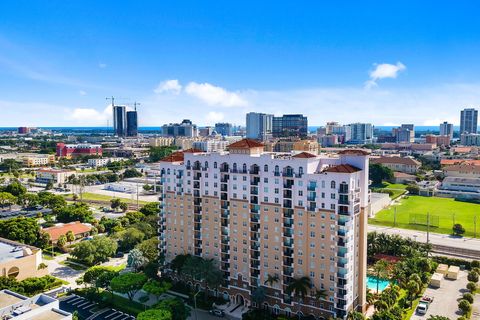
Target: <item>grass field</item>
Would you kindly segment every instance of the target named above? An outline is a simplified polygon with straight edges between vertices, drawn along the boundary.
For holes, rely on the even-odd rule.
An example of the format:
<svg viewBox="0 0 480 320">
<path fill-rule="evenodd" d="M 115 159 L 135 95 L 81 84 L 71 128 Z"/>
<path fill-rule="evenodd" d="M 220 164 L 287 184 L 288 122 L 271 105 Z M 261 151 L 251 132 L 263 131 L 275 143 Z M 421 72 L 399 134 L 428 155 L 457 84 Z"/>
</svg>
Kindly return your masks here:
<svg viewBox="0 0 480 320">
<path fill-rule="evenodd" d="M 402 195 L 406 192 L 405 188 L 406 190 L 407 185 L 401 184 L 393 184 L 388 182 L 384 182 L 380 185 L 371 186 L 373 190 L 379 190 L 377 189 L 384 190 L 388 190 L 393 192 L 393 193 L 390 197 L 392 198 L 390 199 L 395 199 Z"/>
<path fill-rule="evenodd" d="M 82 195 L 84 201 L 100 201 L 111 202 L 109 201 L 115 197 L 110 197 L 112 196 L 98 194 L 85 192 Z M 136 199 L 126 198 L 116 197 L 118 198 L 123 202 L 125 202 L 129 204 L 136 204 Z M 149 203 L 145 201 L 139 200 L 139 204 L 142 205 Z M 68 194 L 70 195 L 66 195 L 66 198 L 70 199 L 72 198 L 72 194 Z"/>
<path fill-rule="evenodd" d="M 452 233 L 452 227 L 454 223 L 460 223 L 466 230 L 465 236 L 474 236 L 474 218 L 476 214 L 480 219 L 480 205 L 471 203 L 457 201 L 449 198 L 426 197 L 416 196 L 410 196 L 401 200 L 399 205 L 392 206 L 377 213 L 375 217 L 368 220 L 370 224 L 374 224 L 388 226 L 393 226 L 394 222 L 394 208 L 396 208 L 396 227 L 408 229 L 427 231 L 426 225 L 418 225 L 410 224 L 410 215 L 413 214 L 425 215 L 430 212 L 432 222 L 438 217 L 439 226 L 430 228 L 431 232 L 450 234 Z M 480 225 L 476 232 L 480 231 Z"/>
</svg>

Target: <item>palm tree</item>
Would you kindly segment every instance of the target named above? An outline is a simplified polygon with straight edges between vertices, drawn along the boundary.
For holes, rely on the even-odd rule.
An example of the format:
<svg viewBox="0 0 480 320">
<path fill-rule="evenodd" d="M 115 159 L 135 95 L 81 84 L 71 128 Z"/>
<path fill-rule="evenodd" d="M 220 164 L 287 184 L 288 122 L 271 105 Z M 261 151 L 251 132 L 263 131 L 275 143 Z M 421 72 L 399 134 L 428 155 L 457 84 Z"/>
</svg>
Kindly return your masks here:
<svg viewBox="0 0 480 320">
<path fill-rule="evenodd" d="M 383 260 L 379 260 L 375 263 L 374 267 L 374 271 L 376 275 L 377 280 L 376 289 L 377 295 L 379 292 L 379 285 L 380 279 L 385 277 L 387 274 L 388 267 L 389 265 L 387 261 Z"/>
<path fill-rule="evenodd" d="M 300 278 L 293 278 L 293 279 L 288 285 L 286 291 L 289 294 L 293 294 L 298 300 L 298 309 L 297 313 L 300 317 L 299 311 L 300 313 L 300 304 L 303 299 L 307 296 L 308 292 L 308 290 L 312 287 L 312 283 L 310 278 L 306 276 L 304 276 Z"/>
<path fill-rule="evenodd" d="M 374 295 L 371 291 L 371 289 L 367 289 L 366 296 L 366 300 L 368 305 L 372 305 L 373 304 L 375 300 L 375 296 Z"/>
<path fill-rule="evenodd" d="M 270 288 L 271 286 L 272 288 L 274 283 L 278 283 L 279 279 L 278 275 L 276 274 L 272 275 L 268 274 L 267 278 L 264 283 L 265 285 L 268 284 L 269 284 Z"/>
</svg>

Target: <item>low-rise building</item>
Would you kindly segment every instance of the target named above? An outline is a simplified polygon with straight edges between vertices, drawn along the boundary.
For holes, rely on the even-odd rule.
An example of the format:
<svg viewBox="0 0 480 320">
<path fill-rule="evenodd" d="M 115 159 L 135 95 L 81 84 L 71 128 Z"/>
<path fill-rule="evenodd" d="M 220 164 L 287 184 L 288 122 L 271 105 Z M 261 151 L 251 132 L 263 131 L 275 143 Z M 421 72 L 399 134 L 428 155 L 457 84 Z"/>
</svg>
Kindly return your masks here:
<svg viewBox="0 0 480 320">
<path fill-rule="evenodd" d="M 469 164 L 456 164 L 452 165 L 448 165 L 443 167 L 443 170 L 444 176 L 449 177 L 461 177 L 476 178 L 480 178 L 480 167 L 479 165 Z"/>
<path fill-rule="evenodd" d="M 480 146 L 480 134 L 474 133 L 463 133 L 462 135 L 461 133 L 461 137 L 460 141 L 461 145 L 466 146 Z"/>
<path fill-rule="evenodd" d="M 27 154 L 23 156 L 22 157 L 23 165 L 27 167 L 33 167 L 51 165 L 55 163 L 55 155 L 43 154 Z"/>
<path fill-rule="evenodd" d="M 52 244 L 56 244 L 59 238 L 63 235 L 66 235 L 70 230 L 74 235 L 76 240 L 85 238 L 90 235 L 92 227 L 91 225 L 82 223 L 79 220 L 74 222 L 66 223 L 61 223 L 54 226 L 42 229 L 43 232 L 49 234 Z"/>
<path fill-rule="evenodd" d="M 229 143 L 228 141 L 215 139 L 207 139 L 209 140 L 199 141 L 194 141 L 192 145 L 193 149 L 197 149 L 202 151 L 205 152 L 217 152 L 224 151 L 226 150 Z"/>
<path fill-rule="evenodd" d="M 50 182 L 54 184 L 63 184 L 67 181 L 68 177 L 75 174 L 75 171 L 69 170 L 59 169 L 47 168 L 43 168 L 45 169 L 41 169 L 36 172 L 36 182 L 41 183 L 48 183 Z"/>
<path fill-rule="evenodd" d="M 40 294 L 33 297 L 27 297 L 9 290 L 0 290 L 0 319 L 25 320 L 71 320 L 73 315 L 60 309 L 59 302 L 58 300 L 45 294 Z"/>
<path fill-rule="evenodd" d="M 446 177 L 443 181 L 439 189 L 444 190 L 456 191 L 460 192 L 469 193 L 475 193 L 480 195 L 480 178 L 456 177 Z"/>
<path fill-rule="evenodd" d="M 88 159 L 88 164 L 89 166 L 97 168 L 98 167 L 103 167 L 113 162 L 118 162 L 123 160 L 123 158 L 94 158 L 92 159 Z"/>
<path fill-rule="evenodd" d="M 434 144 L 438 146 L 449 146 L 451 143 L 451 139 L 449 135 L 426 135 L 425 138 L 425 142 L 430 144 Z"/>
<path fill-rule="evenodd" d="M 154 138 L 150 138 L 149 141 L 150 146 L 155 147 L 170 146 L 174 143 L 175 139 L 176 138 L 170 137 L 152 137 Z"/>
<path fill-rule="evenodd" d="M 411 174 L 415 174 L 420 167 L 421 163 L 414 159 L 410 157 L 402 157 L 395 156 L 391 157 L 387 157 L 371 158 L 370 161 L 372 163 L 377 163 L 385 166 L 391 169 L 391 170 Z"/>
<path fill-rule="evenodd" d="M 57 143 L 56 150 L 56 156 L 60 158 L 62 157 L 67 158 L 77 157 L 82 156 L 102 156 L 103 151 L 101 145 L 95 144 L 84 143 L 80 144 L 73 144 Z"/>
<path fill-rule="evenodd" d="M 41 249 L 4 238 L 0 238 L 0 276 L 9 277 L 14 278 L 18 280 L 22 280 L 29 277 L 37 277 L 45 275 L 48 273 L 47 269 L 39 269 L 40 264 L 43 262 L 42 257 L 42 251 Z"/>
</svg>

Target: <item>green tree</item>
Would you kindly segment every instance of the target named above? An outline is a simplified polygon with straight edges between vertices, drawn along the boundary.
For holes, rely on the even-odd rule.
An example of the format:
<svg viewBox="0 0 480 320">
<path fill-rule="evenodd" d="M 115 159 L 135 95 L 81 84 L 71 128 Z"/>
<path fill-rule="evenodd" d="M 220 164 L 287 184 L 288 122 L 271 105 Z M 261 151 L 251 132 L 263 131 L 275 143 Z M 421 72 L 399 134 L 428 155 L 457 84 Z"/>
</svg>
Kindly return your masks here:
<svg viewBox="0 0 480 320">
<path fill-rule="evenodd" d="M 156 305 L 153 307 L 156 309 L 169 311 L 172 315 L 172 320 L 186 320 L 190 315 L 190 308 L 188 308 L 182 300 L 178 298 L 168 298 L 170 299 L 165 299 L 160 302 Z"/>
<path fill-rule="evenodd" d="M 0 169 L 3 170 L 7 170 L 10 174 L 13 171 L 20 169 L 21 165 L 21 164 L 14 159 L 6 159 L 1 162 L 0 165 Z"/>
<path fill-rule="evenodd" d="M 130 178 L 141 177 L 142 175 L 142 173 L 137 170 L 133 168 L 131 169 L 126 169 L 123 174 L 123 177 L 126 178 Z"/>
<path fill-rule="evenodd" d="M 138 314 L 136 319 L 139 320 L 172 320 L 172 314 L 168 310 L 158 309 L 149 309 L 148 311 L 142 312 Z"/>
<path fill-rule="evenodd" d="M 22 216 L 17 217 L 4 220 L 0 220 L 0 237 L 6 238 L 14 241 L 18 241 L 30 245 L 36 245 L 40 238 L 40 228 L 35 218 L 26 218 Z"/>
<path fill-rule="evenodd" d="M 187 254 L 182 254 L 175 256 L 175 257 L 170 263 L 170 268 L 174 271 L 178 273 L 182 273 L 181 272 L 186 263 L 191 257 L 191 255 Z"/>
<path fill-rule="evenodd" d="M 467 288 L 471 293 L 475 293 L 475 292 L 477 289 L 477 284 L 474 282 L 468 282 L 467 284 Z"/>
<path fill-rule="evenodd" d="M 474 271 L 470 271 L 468 274 L 467 278 L 469 282 L 472 282 L 477 283 L 479 281 L 479 277 L 478 273 Z"/>
<path fill-rule="evenodd" d="M 176 147 L 172 146 L 164 146 L 160 147 L 150 147 L 149 160 L 151 162 L 156 162 L 160 161 L 163 158 L 169 155 L 175 150 L 176 150 Z"/>
<path fill-rule="evenodd" d="M 279 282 L 279 278 L 277 274 L 271 275 L 272 274 L 268 274 L 267 278 L 264 282 L 265 286 L 267 284 L 271 287 L 273 287 L 274 284 Z"/>
<path fill-rule="evenodd" d="M 389 168 L 380 164 L 376 163 L 370 163 L 369 168 L 369 179 L 372 180 L 373 184 L 375 185 L 379 185 L 385 180 L 391 180 L 393 177 L 393 171 Z"/>
<path fill-rule="evenodd" d="M 139 230 L 135 228 L 132 227 L 118 233 L 117 236 L 119 240 L 119 245 L 121 250 L 125 251 L 129 251 L 135 247 L 138 244 L 144 240 L 145 236 L 145 234 Z"/>
<path fill-rule="evenodd" d="M 160 212 L 159 205 L 157 202 L 152 202 L 145 204 L 140 210 L 138 210 L 146 216 L 150 216 L 155 215 L 155 216 Z"/>
<path fill-rule="evenodd" d="M 347 316 L 347 320 L 364 320 L 366 319 L 364 315 L 360 312 L 354 311 L 350 311 Z"/>
<path fill-rule="evenodd" d="M 158 248 L 159 242 L 158 238 L 154 237 L 143 241 L 139 244 L 136 247 L 149 262 L 155 261 L 157 260 L 159 256 L 159 252 Z"/>
<path fill-rule="evenodd" d="M 14 204 L 16 203 L 16 197 L 10 193 L 6 192 L 0 192 L 0 207 L 4 207 L 8 206 L 10 207 Z"/>
<path fill-rule="evenodd" d="M 416 185 L 411 184 L 413 185 L 408 185 L 406 188 L 406 189 L 409 193 L 411 195 L 418 195 L 420 191 L 420 188 Z"/>
<path fill-rule="evenodd" d="M 454 235 L 459 236 L 463 235 L 465 232 L 465 228 L 460 224 L 454 224 L 453 228 L 452 228 Z"/>
<path fill-rule="evenodd" d="M 377 281 L 376 288 L 376 292 L 379 293 L 379 283 L 382 278 L 386 277 L 389 265 L 387 261 L 381 259 L 376 262 L 373 269 L 376 276 L 376 283 Z"/>
<path fill-rule="evenodd" d="M 291 294 L 298 299 L 297 305 L 299 310 L 297 311 L 300 311 L 300 304 L 303 299 L 307 296 L 308 292 L 312 286 L 312 283 L 310 278 L 306 276 L 304 276 L 300 278 L 293 278 L 289 284 L 287 285 L 286 292 L 289 294 Z M 299 316 L 300 318 L 300 313 Z"/>
<path fill-rule="evenodd" d="M 71 244 L 74 240 L 75 242 L 75 237 L 74 233 L 70 230 L 66 233 L 66 237 L 67 241 Z"/>
<path fill-rule="evenodd" d="M 252 300 L 253 301 L 255 302 L 257 306 L 261 306 L 264 301 L 265 301 L 266 297 L 265 287 L 261 286 L 259 286 L 253 291 L 251 296 Z"/>
<path fill-rule="evenodd" d="M 64 248 L 65 244 L 66 246 L 67 241 L 67 237 L 65 235 L 61 235 L 58 239 L 57 242 L 57 246 L 60 248 Z"/>
<path fill-rule="evenodd" d="M 119 207 L 122 212 L 126 212 L 128 209 L 128 204 L 125 202 L 121 202 L 119 206 Z"/>
<path fill-rule="evenodd" d="M 15 180 L 5 187 L 3 191 L 7 192 L 15 196 L 16 197 L 18 197 L 27 193 L 27 189 L 17 180 Z"/>
<path fill-rule="evenodd" d="M 462 299 L 466 300 L 470 303 L 473 304 L 474 300 L 474 296 L 470 293 L 466 292 L 468 293 L 464 293 L 462 297 Z"/>
<path fill-rule="evenodd" d="M 465 315 L 469 313 L 471 311 L 472 307 L 470 303 L 466 300 L 462 299 L 459 302 L 458 307 L 462 312 Z"/>
<path fill-rule="evenodd" d="M 443 316 L 436 315 L 432 315 L 426 320 L 450 320 L 450 318 Z"/>
<path fill-rule="evenodd" d="M 110 200 L 111 206 L 110 204 L 111 208 L 111 209 L 116 210 L 120 207 L 121 201 L 121 199 L 117 198 L 115 198 Z"/>
<path fill-rule="evenodd" d="M 33 193 L 24 193 L 26 194 L 21 194 L 17 199 L 17 204 L 22 206 L 24 208 L 28 208 L 33 207 L 39 204 L 39 200 L 40 202 L 38 195 Z"/>
<path fill-rule="evenodd" d="M 144 257 L 141 251 L 135 248 L 131 250 L 128 256 L 127 263 L 128 266 L 133 268 L 136 271 L 143 267 L 148 263 L 148 258 Z"/>
<path fill-rule="evenodd" d="M 93 222 L 93 214 L 89 207 L 84 203 L 77 202 L 70 205 L 55 209 L 56 215 L 58 221 L 66 223 L 75 221 L 86 222 Z"/>
<path fill-rule="evenodd" d="M 145 215 L 143 213 L 136 211 L 130 211 L 125 214 L 125 216 L 128 220 L 130 225 L 131 224 L 134 224 L 144 220 L 145 219 Z"/>
<path fill-rule="evenodd" d="M 80 261 L 88 265 L 94 265 L 99 263 L 108 261 L 109 257 L 113 257 L 117 249 L 117 245 L 116 241 L 104 236 L 95 236 L 92 240 L 79 242 L 71 253 L 71 255 Z"/>
<path fill-rule="evenodd" d="M 142 288 L 144 291 L 153 295 L 157 297 L 157 301 L 159 296 L 171 289 L 172 286 L 171 283 L 164 281 L 159 281 L 151 279 L 145 283 Z"/>
<path fill-rule="evenodd" d="M 416 296 L 420 290 L 420 286 L 419 283 L 414 280 L 409 280 L 406 286 L 406 288 L 410 300 L 413 301 Z"/>
<path fill-rule="evenodd" d="M 124 273 L 112 279 L 110 285 L 113 291 L 118 292 L 123 294 L 127 294 L 129 300 L 133 301 L 133 298 L 135 295 L 143 286 L 147 281 L 146 275 L 142 273 Z"/>
</svg>

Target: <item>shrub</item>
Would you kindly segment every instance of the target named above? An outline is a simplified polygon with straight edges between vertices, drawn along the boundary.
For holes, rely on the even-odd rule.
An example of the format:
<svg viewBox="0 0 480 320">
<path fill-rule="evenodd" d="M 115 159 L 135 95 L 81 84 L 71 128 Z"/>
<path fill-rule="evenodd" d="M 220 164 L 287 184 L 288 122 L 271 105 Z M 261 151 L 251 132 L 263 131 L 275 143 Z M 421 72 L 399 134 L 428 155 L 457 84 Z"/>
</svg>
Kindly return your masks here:
<svg viewBox="0 0 480 320">
<path fill-rule="evenodd" d="M 474 268 L 480 268 L 480 261 L 478 260 L 474 260 L 472 261 L 471 262 L 471 267 Z"/>
<path fill-rule="evenodd" d="M 467 300 L 469 303 L 473 303 L 474 299 L 474 296 L 470 293 L 464 293 L 462 297 L 462 299 Z"/>
<path fill-rule="evenodd" d="M 467 288 L 470 292 L 474 293 L 477 289 L 477 287 L 476 283 L 472 282 L 470 282 L 467 284 Z"/>
<path fill-rule="evenodd" d="M 465 228 L 460 224 L 455 224 L 452 229 L 453 233 L 458 236 L 460 236 L 464 234 L 465 232 Z"/>
<path fill-rule="evenodd" d="M 470 303 L 466 300 L 462 299 L 462 301 L 461 299 L 458 305 L 458 308 L 464 313 L 462 314 L 466 314 L 471 311 L 472 307 Z"/>
<path fill-rule="evenodd" d="M 479 277 L 478 273 L 474 271 L 470 271 L 468 274 L 467 278 L 469 282 L 472 282 L 477 283 L 479 281 Z"/>
</svg>

